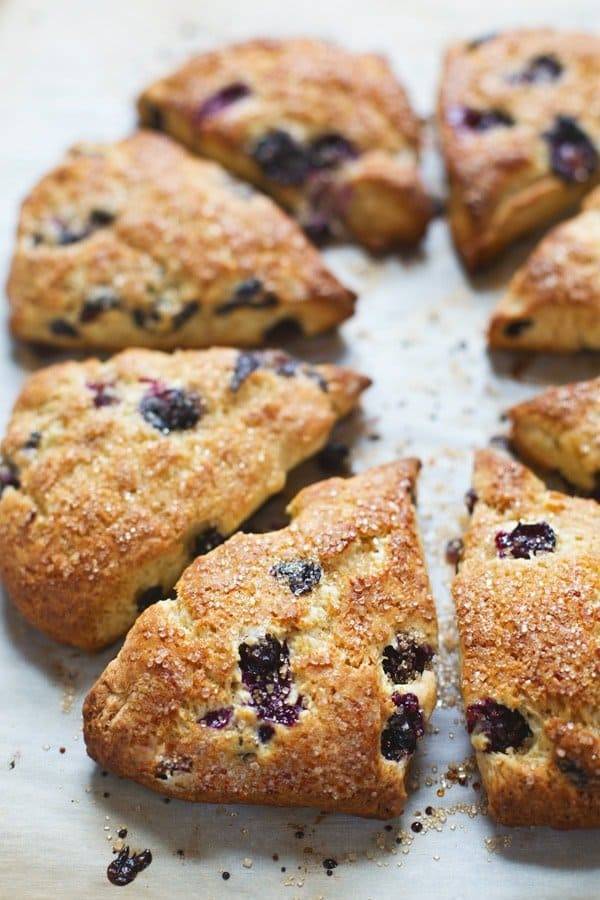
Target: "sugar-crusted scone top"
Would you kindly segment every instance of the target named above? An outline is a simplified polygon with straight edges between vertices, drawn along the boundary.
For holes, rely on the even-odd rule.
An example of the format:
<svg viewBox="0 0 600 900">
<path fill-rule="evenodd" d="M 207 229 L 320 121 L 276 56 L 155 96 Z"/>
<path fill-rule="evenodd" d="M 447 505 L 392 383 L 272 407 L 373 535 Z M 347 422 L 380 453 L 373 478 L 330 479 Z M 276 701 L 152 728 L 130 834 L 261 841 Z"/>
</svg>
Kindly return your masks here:
<svg viewBox="0 0 600 900">
<path fill-rule="evenodd" d="M 490 258 L 515 237 L 547 222 L 600 180 L 600 37 L 543 29 L 507 32 L 453 47 L 447 55 L 440 94 L 440 119 L 444 150 L 452 188 L 450 215 L 455 239 L 467 262 L 473 266 Z"/>
<path fill-rule="evenodd" d="M 106 145 L 82 145 L 71 150 L 63 163 L 36 186 L 23 205 L 8 290 L 11 303 L 13 332 L 23 338 L 72 346 L 97 346 L 115 349 L 137 344 L 165 349 L 223 344 L 254 345 L 262 343 L 268 330 L 283 319 L 292 319 L 308 334 L 328 329 L 352 314 L 354 298 L 326 268 L 322 260 L 295 223 L 265 197 L 233 179 L 219 165 L 193 157 L 169 138 L 149 132 L 140 132 L 122 141 Z"/>
<path fill-rule="evenodd" d="M 357 54 L 318 40 L 293 39 L 289 40 L 253 40 L 197 56 L 175 72 L 146 88 L 138 103 L 143 124 L 167 131 L 197 152 L 216 158 L 241 176 L 264 187 L 296 213 L 314 239 L 337 235 L 337 228 L 372 247 L 384 247 L 396 240 L 418 240 L 432 212 L 416 168 L 420 143 L 420 126 L 404 91 L 385 59 L 373 54 Z M 360 222 L 359 211 L 372 220 Z"/>
<path fill-rule="evenodd" d="M 506 293 L 501 299 L 491 318 L 489 333 L 490 344 L 495 347 L 538 350 L 554 352 L 571 352 L 581 349 L 600 349 L 600 188 L 586 198 L 583 211 L 566 222 L 557 226 L 543 239 L 525 263 L 514 275 Z"/>
<path fill-rule="evenodd" d="M 176 599 L 154 605 L 137 621 L 117 659 L 109 665 L 84 703 L 85 735 L 89 753 L 101 764 L 158 790 L 190 800 L 300 805 L 385 817 L 399 813 L 405 799 L 404 776 L 408 762 L 435 702 L 435 682 L 430 662 L 436 645 L 435 613 L 417 532 L 412 497 L 418 465 L 414 459 L 375 468 L 350 480 L 332 479 L 307 488 L 291 503 L 292 525 L 278 532 L 260 535 L 238 535 L 188 568 L 178 583 Z"/>
<path fill-rule="evenodd" d="M 474 488 L 477 500 L 465 541 L 464 556 L 453 589 L 461 635 L 462 686 L 467 715 L 494 814 L 509 824 L 553 824 L 560 827 L 600 823 L 600 507 L 593 501 L 574 498 L 548 490 L 528 469 L 493 451 L 481 451 L 476 458 Z"/>
<path fill-rule="evenodd" d="M 570 481 L 587 491 L 600 490 L 600 378 L 551 388 L 537 396 L 508 410 L 508 415 L 512 423 L 511 439 L 518 449 L 539 464 L 550 469 L 558 469 Z"/>
<path fill-rule="evenodd" d="M 169 355 L 147 350 L 129 350 L 103 363 L 96 360 L 52 366 L 31 376 L 18 399 L 2 445 L 3 461 L 0 471 L 0 570 L 15 603 L 32 622 L 57 639 L 86 648 L 97 648 L 123 633 L 138 614 L 137 604 L 151 588 L 151 600 L 170 589 L 191 559 L 214 543 L 216 534 L 227 536 L 265 500 L 284 486 L 286 471 L 322 447 L 334 422 L 352 408 L 369 380 L 349 370 L 327 365 L 311 368 L 278 351 L 251 352 L 217 349 Z"/>
</svg>

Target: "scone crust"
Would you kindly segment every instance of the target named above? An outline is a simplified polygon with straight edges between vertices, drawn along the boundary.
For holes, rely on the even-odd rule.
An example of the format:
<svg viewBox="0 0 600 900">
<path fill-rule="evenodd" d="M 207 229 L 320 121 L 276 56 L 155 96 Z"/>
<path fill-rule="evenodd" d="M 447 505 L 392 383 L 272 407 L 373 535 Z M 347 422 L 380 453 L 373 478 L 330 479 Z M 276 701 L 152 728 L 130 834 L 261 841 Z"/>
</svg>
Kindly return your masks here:
<svg viewBox="0 0 600 900">
<path fill-rule="evenodd" d="M 79 145 L 35 187 L 22 205 L 16 247 L 8 283 L 12 332 L 20 338 L 60 346 L 117 349 L 140 345 L 161 349 L 205 347 L 216 345 L 259 346 L 269 330 L 283 320 L 293 320 L 307 335 L 330 329 L 352 314 L 355 296 L 327 270 L 321 257 L 296 224 L 270 200 L 235 180 L 216 163 L 197 159 L 167 137 L 144 130 L 118 143 L 103 145 Z"/>
<path fill-rule="evenodd" d="M 317 192 L 320 217 L 325 214 L 355 239 L 374 250 L 383 250 L 398 243 L 414 243 L 422 237 L 433 211 L 419 174 L 420 124 L 403 89 L 385 59 L 379 55 L 351 53 L 331 43 L 310 39 L 267 40 L 258 38 L 193 57 L 178 70 L 150 85 L 141 95 L 138 104 L 142 124 L 162 128 L 196 152 L 216 159 L 229 169 L 273 195 L 284 206 L 294 212 L 306 226 L 313 222 Z M 253 158 L 253 149 L 262 136 L 282 130 L 304 145 L 324 135 L 339 135 L 351 143 L 356 156 L 327 176 L 327 186 L 322 172 L 300 185 L 284 184 L 265 173 Z M 232 86 L 246 92 L 236 101 L 219 107 L 218 98 Z M 216 100 L 217 108 L 206 114 L 207 105 Z"/>
<path fill-rule="evenodd" d="M 551 492 L 525 467 L 494 451 L 481 451 L 476 458 L 474 484 L 477 500 L 466 537 L 463 560 L 453 588 L 460 632 L 463 698 L 466 706 L 487 698 L 523 713 L 533 734 L 530 744 L 516 752 L 476 752 L 493 816 L 506 825 L 547 825 L 560 828 L 600 826 L 600 737 L 598 713 L 600 706 L 600 610 L 597 603 L 600 590 L 600 509 L 595 502 Z M 495 535 L 513 528 L 519 522 L 546 522 L 556 531 L 556 552 L 536 554 L 529 559 L 500 558 L 496 552 Z M 564 769 L 574 769 L 587 785 L 580 788 Z"/>
<path fill-rule="evenodd" d="M 474 269 L 490 261 L 508 244 L 520 236 L 548 222 L 568 209 L 600 180 L 600 167 L 583 183 L 569 182 L 557 176 L 550 167 L 548 145 L 543 135 L 551 129 L 557 115 L 573 118 L 600 151 L 600 103 L 597 87 L 600 80 L 600 39 L 593 35 L 544 29 L 525 29 L 504 32 L 482 40 L 454 45 L 447 52 L 443 69 L 439 102 L 439 121 L 443 151 L 450 183 L 450 222 L 456 246 L 468 267 Z M 456 114 L 465 107 L 480 111 L 496 110 L 513 118 L 514 125 L 477 131 L 462 127 Z M 530 62 L 541 57 L 556 58 L 562 67 L 561 75 L 553 81 L 529 82 L 518 77 Z"/>
<path fill-rule="evenodd" d="M 529 401 L 517 405 L 508 410 L 511 427 L 510 440 L 520 454 L 547 469 L 557 469 L 568 481 L 587 492 L 591 492 L 599 488 L 600 462 L 600 377 L 589 381 L 570 384 L 550 389 Z"/>
<path fill-rule="evenodd" d="M 522 267 L 514 275 L 507 291 L 500 301 L 491 319 L 488 336 L 490 347 L 564 353 L 588 349 L 600 350 L 600 190 L 596 190 L 587 200 L 583 211 L 565 223 L 554 228 L 540 243 Z"/>
<path fill-rule="evenodd" d="M 139 612 L 138 603 L 145 591 L 158 586 L 167 594 L 196 553 L 196 540 L 211 529 L 226 537 L 269 497 L 282 488 L 288 470 L 324 446 L 333 424 L 353 407 L 369 380 L 347 369 L 326 365 L 312 368 L 288 362 L 291 358 L 275 350 L 250 355 L 229 348 L 206 351 L 181 351 L 173 355 L 147 350 L 129 350 L 106 361 L 67 362 L 38 371 L 28 379 L 17 401 L 2 444 L 3 472 L 15 473 L 19 486 L 7 485 L 0 496 L 0 572 L 14 602 L 29 621 L 57 640 L 86 649 L 98 649 L 126 631 Z M 194 426 L 164 434 L 141 414 L 141 402 L 165 390 L 180 389 L 193 398 L 201 416 Z"/>
<path fill-rule="evenodd" d="M 404 805 L 407 758 L 397 762 L 384 759 L 380 751 L 381 732 L 394 709 L 393 690 L 414 692 L 426 719 L 435 705 L 435 677 L 429 668 L 409 684 L 393 686 L 382 670 L 381 653 L 398 632 L 409 630 L 436 647 L 436 621 L 411 498 L 418 469 L 417 460 L 405 460 L 370 470 L 349 480 L 333 479 L 308 487 L 291 503 L 292 525 L 280 531 L 261 535 L 238 535 L 188 568 L 177 585 L 177 599 L 152 606 L 131 629 L 123 648 L 92 689 L 84 704 L 84 731 L 88 753 L 104 767 L 171 796 L 194 801 L 304 806 L 384 818 L 397 814 Z M 238 661 L 238 645 L 267 634 L 287 642 L 294 688 L 290 698 L 303 697 L 303 707 L 294 725 L 277 724 L 266 743 L 257 739 L 257 715 L 245 699 Z M 271 572 L 275 563 L 295 558 L 309 558 L 321 565 L 321 579 L 307 593 L 295 594 Z M 208 710 L 231 710 L 228 725 L 220 729 L 201 726 Z M 165 760 L 177 761 L 164 779 Z"/>
</svg>

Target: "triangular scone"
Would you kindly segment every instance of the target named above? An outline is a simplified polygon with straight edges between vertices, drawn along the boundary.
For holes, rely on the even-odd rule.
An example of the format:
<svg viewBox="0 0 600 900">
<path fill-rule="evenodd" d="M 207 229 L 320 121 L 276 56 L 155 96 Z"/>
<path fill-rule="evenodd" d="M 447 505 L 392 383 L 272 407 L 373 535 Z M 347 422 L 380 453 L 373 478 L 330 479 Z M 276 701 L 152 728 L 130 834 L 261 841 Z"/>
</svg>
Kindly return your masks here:
<svg viewBox="0 0 600 900">
<path fill-rule="evenodd" d="M 450 183 L 450 222 L 456 245 L 468 267 L 474 269 L 492 259 L 511 241 L 545 224 L 567 210 L 600 180 L 600 109 L 598 105 L 598 86 L 600 82 L 600 36 L 541 29 L 510 31 L 451 47 L 446 57 L 440 90 L 439 115 L 443 149 Z"/>
<path fill-rule="evenodd" d="M 569 482 L 588 492 L 600 489 L 600 377 L 590 381 L 575 383 L 550 389 L 529 401 L 520 404 L 507 411 L 512 425 L 510 439 L 518 452 L 544 468 L 558 470 Z"/>
<path fill-rule="evenodd" d="M 507 292 L 500 301 L 492 316 L 489 331 L 489 343 L 491 347 L 560 352 L 570 352 L 586 349 L 600 350 L 600 190 L 596 190 L 588 199 L 583 212 L 552 230 L 513 277 Z"/>
<path fill-rule="evenodd" d="M 114 144 L 75 147 L 62 163 L 35 187 L 23 205 L 8 290 L 12 311 L 11 324 L 14 334 L 23 339 L 72 347 L 120 349 L 134 344 L 163 349 L 227 344 L 244 346 L 261 345 L 274 325 L 289 319 L 308 335 L 331 328 L 352 314 L 355 296 L 338 282 L 294 221 L 285 215 L 272 201 L 232 177 L 215 163 L 195 158 L 169 138 L 146 131 Z"/>
<path fill-rule="evenodd" d="M 0 471 L 0 572 L 14 601 L 28 620 L 54 638 L 84 649 L 98 649 L 126 631 L 141 610 L 169 592 L 190 560 L 218 544 L 267 499 L 283 487 L 288 470 L 323 447 L 334 423 L 353 408 L 369 380 L 351 371 L 331 365 L 307 366 L 278 351 L 242 352 L 227 348 L 205 351 L 184 351 L 171 355 L 145 350 L 129 350 L 103 363 L 97 360 L 53 366 L 31 375 L 16 403 L 3 444 Z"/>
<path fill-rule="evenodd" d="M 196 801 L 303 806 L 384 818 L 399 814 L 406 800 L 405 779 L 409 762 L 435 704 L 435 677 L 430 665 L 436 645 L 436 619 L 412 502 L 419 463 L 410 459 L 378 467 L 351 479 L 330 479 L 303 490 L 288 508 L 294 521 L 284 530 L 267 534 L 239 534 L 188 568 L 176 586 L 176 598 L 150 607 L 130 631 L 123 648 L 90 692 L 84 704 L 84 729 L 88 753 L 103 766 L 170 796 Z"/>
<path fill-rule="evenodd" d="M 214 158 L 235 173 L 267 191 L 296 216 L 312 238 L 319 242 L 332 238 L 351 238 L 374 250 L 383 250 L 400 243 L 414 243 L 422 238 L 433 210 L 419 175 L 420 126 L 405 93 L 385 59 L 375 55 L 352 53 L 318 40 L 294 39 L 290 40 L 254 40 L 197 56 L 177 71 L 149 86 L 140 97 L 139 108 L 142 124 L 168 132 L 196 152 Z"/>
<path fill-rule="evenodd" d="M 468 726 L 493 816 L 505 825 L 547 825 L 560 828 L 600 827 L 600 507 L 596 502 L 549 491 L 527 468 L 490 449 L 477 454 L 474 481 L 476 500 L 470 525 L 465 537 L 463 558 L 453 588 L 459 626 L 462 661 L 462 688 Z"/>
</svg>

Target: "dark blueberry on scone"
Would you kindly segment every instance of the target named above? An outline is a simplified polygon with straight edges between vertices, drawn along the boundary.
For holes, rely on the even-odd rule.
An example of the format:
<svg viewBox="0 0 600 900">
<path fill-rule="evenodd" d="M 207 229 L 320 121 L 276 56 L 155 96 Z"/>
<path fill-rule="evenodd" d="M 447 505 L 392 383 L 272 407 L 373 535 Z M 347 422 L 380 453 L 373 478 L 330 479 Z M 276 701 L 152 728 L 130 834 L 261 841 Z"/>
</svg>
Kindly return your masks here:
<svg viewBox="0 0 600 900">
<path fill-rule="evenodd" d="M 399 814 L 405 802 L 407 768 L 435 705 L 435 676 L 429 662 L 437 643 L 435 612 L 420 542 L 412 497 L 419 466 L 417 460 L 405 460 L 375 468 L 353 478 L 321 481 L 303 490 L 290 505 L 291 524 L 279 531 L 236 535 L 188 567 L 177 584 L 176 599 L 152 605 L 131 628 L 123 648 L 92 689 L 84 704 L 85 738 L 89 754 L 103 767 L 174 797 L 196 801 L 302 806 L 386 818 Z M 387 676 L 380 665 L 381 650 L 394 634 L 394 649 L 410 634 L 396 680 Z M 273 569 L 284 561 L 297 564 L 283 577 L 274 576 Z M 176 760 L 190 761 L 183 770 L 174 766 Z"/>
<path fill-rule="evenodd" d="M 312 238 L 320 242 L 331 239 L 354 240 L 377 252 L 421 240 L 433 211 L 419 172 L 420 126 L 406 95 L 387 62 L 375 54 L 357 54 L 315 39 L 251 40 L 197 56 L 176 71 L 147 87 L 138 102 L 141 123 L 152 126 L 158 109 L 164 130 L 198 154 L 213 158 L 240 177 L 261 187 L 294 215 Z"/>
<path fill-rule="evenodd" d="M 467 730 L 472 737 L 473 743 L 476 749 L 486 753 L 497 752 L 506 752 L 510 749 L 518 751 L 531 736 L 532 732 L 523 715 L 517 710 L 512 709 L 489 698 L 477 701 L 466 708 Z"/>
<path fill-rule="evenodd" d="M 412 635 L 404 633 L 397 635 L 395 642 L 385 647 L 382 660 L 383 670 L 393 684 L 406 684 L 422 674 L 432 661 L 434 653 L 433 647 L 428 644 L 418 640 Z"/>
<path fill-rule="evenodd" d="M 510 439 L 513 447 L 525 458 L 546 469 L 559 471 L 565 479 L 587 493 L 595 491 L 597 474 L 600 469 L 600 377 L 590 380 L 548 389 L 541 394 L 508 410 L 511 427 Z"/>
<path fill-rule="evenodd" d="M 264 364 L 246 375 L 243 387 L 235 393 L 230 385 L 240 352 L 233 349 L 182 351 L 172 355 L 146 350 L 130 350 L 104 361 L 59 364 L 36 372 L 27 381 L 13 411 L 0 454 L 0 572 L 14 602 L 30 622 L 58 640 L 86 649 L 98 649 L 126 631 L 142 609 L 167 597 L 191 557 L 212 551 L 267 499 L 283 488 L 288 470 L 323 448 L 335 423 L 356 405 L 369 380 L 349 369 L 328 365 L 312 367 L 297 363 L 294 378 L 278 372 L 283 355 L 274 351 L 265 354 Z M 33 432 L 47 436 L 32 452 L 27 445 Z M 313 377 L 315 373 L 328 384 L 325 392 Z"/>
<path fill-rule="evenodd" d="M 115 349 L 140 345 L 158 349 L 220 345 L 258 346 L 264 343 L 266 332 L 288 318 L 296 320 L 305 335 L 312 335 L 335 327 L 353 313 L 355 295 L 339 283 L 296 223 L 266 197 L 233 177 L 216 163 L 194 157 L 169 138 L 146 130 L 114 144 L 77 146 L 68 153 L 61 165 L 40 181 L 23 204 L 8 286 L 13 334 L 26 340 L 72 347 Z M 69 240 L 56 233 L 56 223 L 75 216 L 78 222 L 69 224 Z"/>
<path fill-rule="evenodd" d="M 460 637 L 461 681 L 467 724 L 493 817 L 505 825 L 543 825 L 559 828 L 600 827 L 600 729 L 595 713 L 600 703 L 600 680 L 598 676 L 598 598 L 600 594 L 600 506 L 594 501 L 549 491 L 527 468 L 491 448 L 476 454 L 474 486 L 479 498 L 465 535 L 465 551 L 453 588 Z M 499 556 L 495 542 L 498 534 L 508 535 L 508 543 Z"/>
<path fill-rule="evenodd" d="M 587 198 L 582 212 L 550 231 L 512 278 L 507 291 L 500 300 L 491 317 L 488 334 L 489 345 L 493 348 L 516 349 L 562 353 L 600 349 L 600 188 Z"/>
<path fill-rule="evenodd" d="M 449 219 L 456 247 L 468 268 L 474 270 L 492 260 L 515 239 L 551 222 L 600 182 L 600 111 L 596 102 L 600 80 L 600 36 L 547 29 L 525 29 L 502 32 L 481 43 L 462 43 L 451 47 L 446 55 L 438 107 L 442 144 L 450 186 Z"/>
<path fill-rule="evenodd" d="M 298 596 L 308 593 L 318 584 L 322 576 L 322 568 L 316 560 L 300 558 L 279 562 L 272 567 L 271 574 L 276 578 L 286 583 L 292 593 Z"/>
</svg>

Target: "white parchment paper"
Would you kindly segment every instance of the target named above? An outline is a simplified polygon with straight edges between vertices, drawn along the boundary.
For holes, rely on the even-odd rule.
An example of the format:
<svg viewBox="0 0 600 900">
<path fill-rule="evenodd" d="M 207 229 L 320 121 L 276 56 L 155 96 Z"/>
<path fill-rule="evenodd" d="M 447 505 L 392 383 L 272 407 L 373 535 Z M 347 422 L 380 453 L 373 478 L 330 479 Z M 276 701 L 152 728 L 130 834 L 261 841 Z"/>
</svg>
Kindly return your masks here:
<svg viewBox="0 0 600 900">
<path fill-rule="evenodd" d="M 477 810 L 482 798 L 469 773 L 468 786 L 445 785 L 448 766 L 470 756 L 458 708 L 439 708 L 433 718 L 434 729 L 414 762 L 416 788 L 403 818 L 386 831 L 382 823 L 307 811 L 203 806 L 171 801 L 99 771 L 86 756 L 80 733 L 81 699 L 117 648 L 92 658 L 57 646 L 29 628 L 4 598 L 0 614 L 0 898 L 96 898 L 115 892 L 105 875 L 119 828 L 126 826 L 131 847 L 152 849 L 154 863 L 126 888 L 128 897 L 443 898 L 577 900 L 600 897 L 600 834 L 498 828 Z M 517 24 L 554 25 L 600 30 L 598 0 L 509 0 L 501 5 L 463 0 L 394 0 L 248 3 L 243 0 L 0 0 L 0 261 L 7 268 L 19 201 L 35 180 L 76 140 L 113 140 L 134 127 L 133 100 L 139 88 L 195 50 L 252 35 L 314 34 L 337 40 L 352 48 L 387 52 L 424 117 L 432 113 L 442 47 L 447 41 Z M 419 455 L 424 463 L 420 494 L 421 523 L 443 634 L 451 647 L 450 568 L 444 560 L 445 541 L 460 533 L 472 450 L 502 431 L 500 411 L 544 386 L 598 374 L 598 361 L 589 356 L 554 361 L 539 357 L 517 367 L 512 357 L 487 355 L 482 335 L 490 308 L 528 247 L 520 246 L 487 275 L 468 281 L 453 254 L 445 221 L 437 220 L 419 253 L 374 261 L 355 248 L 334 249 L 327 254 L 337 273 L 361 293 L 357 314 L 336 337 L 299 342 L 290 348 L 312 359 L 349 362 L 375 379 L 361 413 L 339 431 L 352 442 L 354 470 L 407 453 Z M 0 328 L 0 424 L 3 428 L 21 382 L 29 370 L 55 359 L 14 345 Z M 429 805 L 436 809 L 435 826 L 414 834 L 409 827 Z M 452 701 L 452 654 L 444 654 L 442 700 Z M 287 496 L 319 472 L 307 464 L 291 478 Z M 443 189 L 439 168 L 431 147 L 426 169 L 434 191 Z M 270 525 L 284 502 L 275 500 L 262 516 Z M 321 864 L 328 857 L 340 863 L 329 877 Z"/>
</svg>

